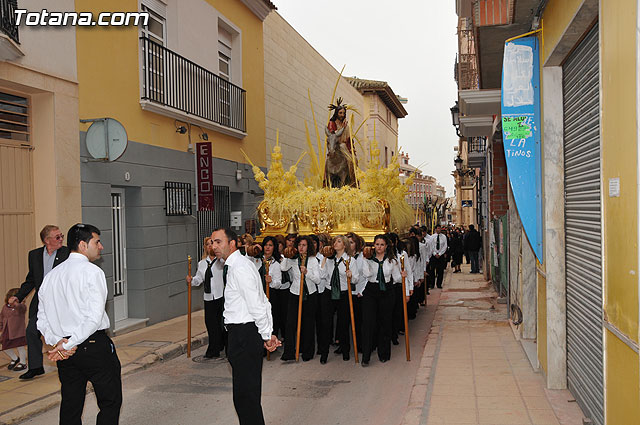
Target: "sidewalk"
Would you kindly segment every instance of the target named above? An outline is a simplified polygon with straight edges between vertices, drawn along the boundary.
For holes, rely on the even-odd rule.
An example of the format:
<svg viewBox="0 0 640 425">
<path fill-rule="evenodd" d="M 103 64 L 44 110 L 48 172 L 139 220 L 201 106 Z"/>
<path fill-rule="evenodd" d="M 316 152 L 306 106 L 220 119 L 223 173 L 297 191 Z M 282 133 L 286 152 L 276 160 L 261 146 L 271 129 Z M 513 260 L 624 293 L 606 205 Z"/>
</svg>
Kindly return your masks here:
<svg viewBox="0 0 640 425">
<path fill-rule="evenodd" d="M 469 266 L 463 266 L 462 273 L 447 273 L 435 318 L 425 348 L 410 400 L 402 425 L 432 424 L 502 424 L 511 425 L 528 424 L 581 425 L 583 415 L 568 390 L 547 390 L 542 372 L 533 369 L 521 345 L 517 340 L 507 319 L 507 305 L 497 303 L 497 295 L 490 284 L 484 281 L 482 275 L 469 274 Z"/>
<path fill-rule="evenodd" d="M 12 424 L 17 423 L 27 418 L 57 406 L 60 401 L 60 384 L 58 378 L 56 366 L 45 358 L 45 374 L 28 381 L 19 380 L 18 376 L 23 372 L 14 372 L 7 369 L 8 357 L 2 354 L 0 369 L 0 424 Z M 122 367 L 123 376 L 143 369 L 160 360 L 164 360 L 176 357 L 186 352 L 187 316 L 182 316 L 141 329 L 113 338 Z M 208 343 L 208 337 L 204 323 L 204 314 L 202 310 L 192 314 L 192 350 Z"/>
</svg>

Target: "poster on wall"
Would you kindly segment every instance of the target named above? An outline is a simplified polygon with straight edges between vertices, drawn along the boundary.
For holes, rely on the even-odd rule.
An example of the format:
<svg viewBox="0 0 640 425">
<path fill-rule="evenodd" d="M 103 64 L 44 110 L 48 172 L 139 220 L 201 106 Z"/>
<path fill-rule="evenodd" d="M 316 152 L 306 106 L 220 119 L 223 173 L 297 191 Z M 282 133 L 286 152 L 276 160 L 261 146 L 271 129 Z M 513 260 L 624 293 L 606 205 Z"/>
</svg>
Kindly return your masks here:
<svg viewBox="0 0 640 425">
<path fill-rule="evenodd" d="M 543 263 L 541 156 L 540 139 L 541 132 L 539 50 L 539 41 L 536 35 L 513 40 L 505 43 L 503 63 L 501 117 L 504 150 L 509 178 L 517 209 L 527 238 L 538 260 Z"/>
</svg>

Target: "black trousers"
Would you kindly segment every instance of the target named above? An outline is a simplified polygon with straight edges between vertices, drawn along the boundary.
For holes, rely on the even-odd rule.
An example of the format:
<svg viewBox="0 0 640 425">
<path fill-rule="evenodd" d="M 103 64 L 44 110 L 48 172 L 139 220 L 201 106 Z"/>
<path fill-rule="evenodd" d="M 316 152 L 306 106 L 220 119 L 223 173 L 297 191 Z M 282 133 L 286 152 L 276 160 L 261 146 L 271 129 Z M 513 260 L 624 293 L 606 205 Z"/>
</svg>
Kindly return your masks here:
<svg viewBox="0 0 640 425">
<path fill-rule="evenodd" d="M 429 263 L 431 267 L 431 271 L 432 275 L 430 284 L 431 282 L 430 288 L 434 288 L 433 284 L 435 280 L 435 285 L 439 288 L 443 287 L 442 286 L 445 268 L 446 268 L 446 260 L 444 256 L 437 258 L 434 256 L 432 256 Z"/>
<path fill-rule="evenodd" d="M 86 392 L 87 381 L 91 382 L 94 389 L 100 411 L 97 417 L 97 425 L 107 425 L 118 424 L 122 399 L 121 366 L 113 343 L 104 331 L 97 331 L 84 342 L 78 346 L 76 353 L 66 360 L 57 361 L 58 374 L 61 385 L 61 392 L 62 398 L 59 421 L 60 425 L 81 425 Z"/>
<path fill-rule="evenodd" d="M 276 289 L 270 288 L 270 302 L 272 307 L 273 329 L 273 334 L 277 336 L 279 335 L 286 338 L 286 329 L 288 309 L 288 301 L 290 292 L 289 288 L 285 289 Z"/>
<path fill-rule="evenodd" d="M 26 335 L 28 351 L 28 370 L 43 368 L 43 357 L 42 350 L 43 346 L 41 338 L 41 334 L 36 327 L 37 315 L 30 317 L 26 329 Z M 25 358 L 20 360 L 24 362 Z"/>
<path fill-rule="evenodd" d="M 318 293 L 307 295 L 307 300 L 303 301 L 302 305 L 300 351 L 303 360 L 309 360 L 314 357 L 315 343 L 315 337 L 314 332 Z M 284 345 L 284 357 L 291 359 L 295 358 L 297 327 L 298 308 L 299 298 L 297 295 L 291 293 L 289 296 L 287 317 L 288 317 L 287 327 Z"/>
<path fill-rule="evenodd" d="M 261 403 L 262 369 L 264 343 L 254 322 L 252 322 L 244 324 L 227 324 L 228 336 L 228 359 L 232 369 L 233 400 L 235 409 L 238 416 L 240 425 L 265 425 Z"/>
<path fill-rule="evenodd" d="M 205 323 L 209 338 L 209 344 L 205 355 L 219 355 L 220 352 L 225 346 L 226 333 L 223 326 L 224 297 L 210 301 L 204 301 L 204 309 Z"/>
<path fill-rule="evenodd" d="M 479 251 L 469 251 L 469 255 L 471 260 L 471 273 L 479 273 Z"/>
<path fill-rule="evenodd" d="M 329 347 L 331 342 L 332 329 L 333 325 L 333 306 L 331 298 L 331 291 L 326 289 L 325 289 L 323 293 L 318 294 L 318 298 L 316 322 L 317 328 L 319 328 L 318 332 L 318 352 L 323 355 L 327 355 L 329 351 Z"/>
<path fill-rule="evenodd" d="M 348 297 L 350 295 L 348 291 L 340 291 L 340 300 L 331 300 L 335 311 L 337 311 L 337 316 L 335 333 L 335 337 L 340 343 L 340 347 L 343 355 L 350 352 L 350 330 L 351 326 L 350 311 Z"/>
<path fill-rule="evenodd" d="M 391 349 L 392 315 L 395 295 L 394 286 L 388 285 L 386 291 L 381 291 L 377 282 L 372 283 L 368 283 L 363 294 L 362 304 L 363 310 L 362 351 L 362 361 L 369 362 L 374 343 L 377 347 L 377 352 L 380 360 L 389 360 Z"/>
</svg>

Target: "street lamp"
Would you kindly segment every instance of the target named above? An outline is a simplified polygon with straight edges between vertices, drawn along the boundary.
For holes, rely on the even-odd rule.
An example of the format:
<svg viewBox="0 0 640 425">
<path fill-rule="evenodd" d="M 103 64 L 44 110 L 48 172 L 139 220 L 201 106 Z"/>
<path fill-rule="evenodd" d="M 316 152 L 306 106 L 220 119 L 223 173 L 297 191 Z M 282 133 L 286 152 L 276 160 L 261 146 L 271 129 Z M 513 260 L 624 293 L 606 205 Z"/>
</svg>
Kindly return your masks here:
<svg viewBox="0 0 640 425">
<path fill-rule="evenodd" d="M 459 154 L 454 161 L 455 167 L 459 175 L 462 170 L 462 167 L 463 161 Z"/>
<path fill-rule="evenodd" d="M 457 136 L 459 137 L 463 137 L 462 136 L 459 130 L 460 124 L 460 119 L 458 101 L 456 101 L 454 106 L 450 108 L 450 110 L 452 117 L 452 125 L 455 127 Z"/>
</svg>

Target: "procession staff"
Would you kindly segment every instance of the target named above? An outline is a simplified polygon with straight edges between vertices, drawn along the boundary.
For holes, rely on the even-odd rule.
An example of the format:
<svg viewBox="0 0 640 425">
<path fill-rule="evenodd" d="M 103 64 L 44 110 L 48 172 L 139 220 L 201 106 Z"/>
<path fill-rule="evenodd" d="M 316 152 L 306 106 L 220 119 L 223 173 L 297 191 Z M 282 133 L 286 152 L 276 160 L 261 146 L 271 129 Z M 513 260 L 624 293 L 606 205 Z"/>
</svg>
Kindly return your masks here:
<svg viewBox="0 0 640 425">
<path fill-rule="evenodd" d="M 334 308 L 337 308 L 338 314 L 336 330 L 336 336 L 340 343 L 339 352 L 342 353 L 344 362 L 350 360 L 349 323 L 350 319 L 349 308 L 349 304 L 347 296 L 349 288 L 347 281 L 347 277 L 357 280 L 360 272 L 357 267 L 357 263 L 353 262 L 349 270 L 346 269 L 346 260 L 352 261 L 352 252 L 348 239 L 343 235 L 338 235 L 333 240 L 332 247 L 325 247 L 324 257 L 321 267 L 323 276 L 329 280 L 330 287 L 331 299 Z M 328 346 L 320 349 L 328 351 Z"/>
<path fill-rule="evenodd" d="M 398 335 L 404 331 L 403 327 L 403 303 L 404 295 L 399 280 L 395 280 L 394 291 L 395 289 L 394 300 L 394 304 L 392 316 L 393 317 L 392 326 L 392 335 L 391 340 L 394 345 L 398 345 Z M 395 251 L 395 255 L 398 259 L 403 256 L 408 257 L 404 243 L 401 241 L 396 233 L 389 233 L 387 234 Z M 407 289 L 411 294 L 413 291 L 413 278 L 411 270 L 407 270 Z"/>
<path fill-rule="evenodd" d="M 350 318 L 352 334 L 353 339 L 354 353 L 355 362 L 358 363 L 358 351 L 355 320 L 354 317 L 353 299 L 352 290 L 347 290 L 347 298 L 349 302 Z M 349 289 L 351 289 L 351 277 L 347 275 L 347 285 Z M 352 260 L 346 260 L 346 269 L 348 273 L 349 267 Z"/>
<path fill-rule="evenodd" d="M 315 347 L 314 334 L 317 303 L 317 286 L 321 281 L 321 271 L 315 256 L 313 241 L 307 236 L 299 236 L 296 241 L 297 249 L 291 248 L 285 248 L 285 257 L 282 262 L 282 269 L 288 272 L 292 282 L 290 290 L 287 315 L 288 315 L 287 329 L 284 344 L 284 352 L 281 359 L 287 361 L 296 359 L 296 348 L 300 346 L 303 362 L 313 359 Z M 297 331 L 300 325 L 300 338 L 297 338 Z M 300 305 L 300 296 L 302 296 L 302 304 Z"/>
<path fill-rule="evenodd" d="M 263 347 L 272 352 L 280 345 L 280 341 L 272 333 L 273 325 L 270 304 L 263 291 L 260 276 L 251 261 L 242 255 L 237 249 L 238 237 L 230 228 L 215 229 L 212 235 L 216 256 L 224 259 L 223 278 L 225 285 L 224 321 L 228 332 L 228 358 L 232 368 L 233 402 L 241 425 L 265 424 L 261 403 Z"/>
<path fill-rule="evenodd" d="M 326 364 L 328 357 L 328 353 L 330 344 L 333 321 L 333 308 L 331 298 L 331 292 L 330 279 L 321 272 L 321 276 L 318 285 L 318 303 L 316 317 L 316 330 L 318 345 L 318 354 L 320 354 L 320 364 Z M 315 257 L 320 267 L 325 258 L 321 252 L 329 241 L 328 237 L 321 233 L 318 237 L 318 251 Z M 311 235 L 312 238 L 316 235 Z"/>
<path fill-rule="evenodd" d="M 403 309 L 404 323 L 405 341 L 406 357 L 407 361 L 410 361 L 410 348 L 409 331 L 408 324 L 407 305 L 407 301 L 408 297 L 403 297 Z M 400 259 L 401 267 L 402 272 L 405 272 L 405 257 L 401 255 Z M 405 277 L 403 274 L 402 279 L 402 292 L 405 293 L 406 287 Z"/>
<path fill-rule="evenodd" d="M 377 235 L 374 240 L 374 248 L 367 247 L 364 252 L 367 258 L 365 271 L 367 275 L 368 282 L 364 290 L 363 305 L 363 316 L 362 367 L 368 367 L 372 349 L 372 345 L 376 342 L 379 361 L 383 363 L 390 359 L 390 355 L 392 316 L 394 300 L 394 281 L 401 282 L 402 276 L 406 277 L 406 272 L 402 272 L 391 243 L 385 235 Z"/>
<path fill-rule="evenodd" d="M 414 290 L 407 305 L 409 319 L 415 319 L 417 312 L 420 299 L 424 299 L 424 291 L 422 287 L 425 283 L 419 277 L 423 275 L 423 271 L 421 268 L 423 264 L 420 254 L 420 249 L 418 239 L 414 234 L 404 241 L 408 257 L 406 260 L 406 264 L 407 268 L 413 270 Z"/>
<path fill-rule="evenodd" d="M 187 338 L 187 358 L 191 358 L 191 340 L 192 310 L 192 294 L 191 285 L 188 285 L 188 296 L 187 309 L 188 313 Z M 187 276 L 191 276 L 192 268 L 192 259 L 190 255 L 188 257 L 188 272 Z"/>
<path fill-rule="evenodd" d="M 211 237 L 205 237 L 203 245 L 203 253 L 202 258 L 198 263 L 195 276 L 187 275 L 186 281 L 190 286 L 195 287 L 203 285 L 204 289 L 203 295 L 204 303 L 205 323 L 209 337 L 209 344 L 204 356 L 206 358 L 216 358 L 220 357 L 220 351 L 224 348 L 225 332 L 223 326 L 224 293 L 223 272 L 224 261 L 216 257 L 213 248 L 213 242 Z"/>
<path fill-rule="evenodd" d="M 87 381 L 92 383 L 100 411 L 97 417 L 97 424 L 118 424 L 122 399 L 121 366 L 113 343 L 106 333 L 110 324 L 105 308 L 108 293 L 105 275 L 101 268 L 92 263 L 100 258 L 103 247 L 100 240 L 100 230 L 90 224 L 76 224 L 68 231 L 68 246 L 71 252 L 68 259 L 47 274 L 39 291 L 39 304 L 37 316 L 37 328 L 44 336 L 46 343 L 55 347 L 48 354 L 49 359 L 56 362 L 61 386 L 60 425 L 81 425 Z"/>
</svg>

